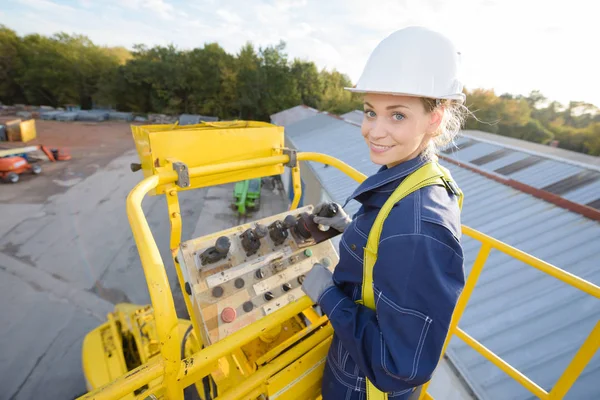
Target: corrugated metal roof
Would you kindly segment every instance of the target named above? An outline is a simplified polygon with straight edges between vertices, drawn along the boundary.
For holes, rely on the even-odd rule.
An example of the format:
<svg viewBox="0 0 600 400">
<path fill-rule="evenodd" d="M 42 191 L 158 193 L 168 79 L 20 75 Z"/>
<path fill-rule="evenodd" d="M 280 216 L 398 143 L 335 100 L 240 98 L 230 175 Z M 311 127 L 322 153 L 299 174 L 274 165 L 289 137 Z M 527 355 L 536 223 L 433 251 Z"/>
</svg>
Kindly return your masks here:
<svg viewBox="0 0 600 400">
<path fill-rule="evenodd" d="M 464 130 L 463 133 L 467 137 L 475 139 L 481 142 L 491 142 L 495 144 L 499 144 L 504 147 L 545 156 L 549 158 L 555 157 L 569 162 L 578 163 L 589 166 L 600 167 L 600 157 L 593 156 L 564 149 L 549 146 L 510 137 L 474 130 Z"/>
<path fill-rule="evenodd" d="M 473 131 L 466 131 L 467 133 L 456 147 L 451 147 L 445 151 L 444 155 L 461 162 L 473 165 L 485 171 L 503 175 L 509 178 L 539 189 L 543 189 L 562 196 L 567 199 L 584 205 L 600 199 L 600 191 L 596 191 L 595 196 L 592 192 L 585 190 L 587 186 L 597 188 L 595 176 L 600 176 L 600 158 L 586 155 L 575 156 L 568 151 L 530 143 L 521 150 L 514 147 L 524 141 L 511 138 L 507 139 L 498 135 Z M 586 193 L 583 200 L 579 200 L 579 195 L 569 195 L 572 191 L 578 193 Z M 564 154 L 568 155 L 570 159 L 561 159 L 556 156 Z M 577 184 L 568 184 L 569 179 L 577 180 Z M 498 143 L 493 143 L 491 139 L 497 139 Z M 555 184 L 560 183 L 559 189 Z"/>
<path fill-rule="evenodd" d="M 364 117 L 364 112 L 359 110 L 354 110 L 352 111 L 347 113 L 340 116 L 341 118 L 359 125 L 363 123 L 362 122 Z"/>
<path fill-rule="evenodd" d="M 510 178 L 529 185 L 536 188 L 541 188 L 556 182 L 564 178 L 575 175 L 584 169 L 568 164 L 562 163 L 552 160 L 543 160 L 543 161 L 510 175 Z"/>
<path fill-rule="evenodd" d="M 574 190 L 562 195 L 566 199 L 582 204 L 587 204 L 599 198 L 600 198 L 600 180 L 595 182 L 587 185 Z"/>
<path fill-rule="evenodd" d="M 544 388 L 550 390 L 600 316 L 600 305 L 597 299 L 587 296 L 557 280 L 496 251 L 492 252 L 459 326 L 468 333 Z M 463 223 L 590 281 L 600 286 L 600 224 L 596 222 L 463 168 L 441 161 L 450 171 L 466 195 L 462 216 Z M 328 153 L 370 176 L 379 168 L 371 162 L 358 127 L 323 115 L 286 127 L 286 135 L 298 150 Z M 529 392 L 458 339 L 453 338 L 447 354 L 480 399 L 534 399 Z M 565 398 L 585 400 L 600 398 L 598 379 L 600 372 L 600 354 L 596 354 Z M 357 185 L 334 168 L 314 164 L 313 169 L 325 188 L 335 200 L 342 203 Z M 571 192 L 563 197 L 585 202 L 598 195 L 600 182 L 596 181 Z M 515 151 L 482 167 L 497 169 L 530 156 L 527 152 Z M 464 236 L 465 267 L 468 274 L 479 249 L 479 242 Z M 498 145 L 480 147 L 477 142 L 460 151 L 475 159 L 498 150 Z M 546 167 L 559 168 L 550 175 L 556 177 L 576 173 L 578 166 L 569 165 L 565 169 L 547 162 Z M 534 183 L 555 181 L 536 173 Z M 532 179 L 523 169 L 522 179 Z M 456 141 L 460 144 L 470 141 L 463 138 Z"/>
<path fill-rule="evenodd" d="M 319 112 L 314 109 L 304 105 L 299 105 L 292 108 L 281 111 L 270 116 L 272 123 L 277 125 L 286 126 L 290 125 L 301 120 L 312 117 Z"/>
<path fill-rule="evenodd" d="M 514 151 L 504 156 L 497 160 L 492 161 L 484 165 L 478 166 L 484 169 L 490 171 L 495 171 L 506 166 L 514 163 L 529 157 L 528 153 L 518 152 Z"/>
<path fill-rule="evenodd" d="M 455 150 L 448 154 L 459 161 L 469 162 L 473 160 L 477 159 L 483 156 L 488 155 L 502 148 L 500 146 L 484 143 L 473 142 L 473 144 L 467 147 L 461 147 L 459 144 L 460 150 Z"/>
</svg>

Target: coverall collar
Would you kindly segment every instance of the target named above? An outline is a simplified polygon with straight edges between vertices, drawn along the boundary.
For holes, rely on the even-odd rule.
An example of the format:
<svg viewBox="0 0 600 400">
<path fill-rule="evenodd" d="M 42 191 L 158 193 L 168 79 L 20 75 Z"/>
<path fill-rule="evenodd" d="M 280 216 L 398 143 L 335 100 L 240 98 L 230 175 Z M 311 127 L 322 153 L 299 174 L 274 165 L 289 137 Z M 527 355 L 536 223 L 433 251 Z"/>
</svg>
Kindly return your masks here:
<svg viewBox="0 0 600 400">
<path fill-rule="evenodd" d="M 425 164 L 428 160 L 420 155 L 412 159 L 401 163 L 391 168 L 386 166 L 382 166 L 377 173 L 369 177 L 361 183 L 351 196 L 346 200 L 346 204 L 351 200 L 356 200 L 360 202 L 359 196 L 370 191 L 375 190 L 390 183 L 404 178 Z"/>
</svg>

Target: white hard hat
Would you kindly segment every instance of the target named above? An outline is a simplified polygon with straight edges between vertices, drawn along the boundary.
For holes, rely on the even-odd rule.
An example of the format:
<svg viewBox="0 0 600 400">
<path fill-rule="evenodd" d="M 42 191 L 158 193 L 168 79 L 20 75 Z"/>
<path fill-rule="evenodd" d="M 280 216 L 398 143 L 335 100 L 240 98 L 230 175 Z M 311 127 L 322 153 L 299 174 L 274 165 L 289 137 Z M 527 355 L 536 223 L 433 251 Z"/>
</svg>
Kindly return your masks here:
<svg viewBox="0 0 600 400">
<path fill-rule="evenodd" d="M 377 93 L 425 97 L 439 99 L 453 99 L 464 102 L 466 96 L 462 93 L 463 85 L 459 77 L 460 54 L 449 39 L 441 34 L 422 27 L 407 27 L 393 33 L 382 41 L 371 54 L 360 78 L 355 88 L 345 88 L 350 91 L 361 93 Z"/>
</svg>

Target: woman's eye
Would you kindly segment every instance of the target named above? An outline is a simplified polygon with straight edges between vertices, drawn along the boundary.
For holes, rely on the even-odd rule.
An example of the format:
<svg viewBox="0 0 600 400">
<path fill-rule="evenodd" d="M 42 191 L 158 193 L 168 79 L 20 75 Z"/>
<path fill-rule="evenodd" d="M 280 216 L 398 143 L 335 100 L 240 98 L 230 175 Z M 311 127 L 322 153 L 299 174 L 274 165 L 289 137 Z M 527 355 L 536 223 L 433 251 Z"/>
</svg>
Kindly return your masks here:
<svg viewBox="0 0 600 400">
<path fill-rule="evenodd" d="M 405 118 L 404 115 L 403 115 L 399 113 L 395 113 L 392 115 L 392 119 L 397 120 L 395 121 L 400 121 L 404 119 Z"/>
<path fill-rule="evenodd" d="M 376 115 L 374 111 L 370 110 L 365 110 L 364 113 L 367 118 L 374 118 Z"/>
</svg>

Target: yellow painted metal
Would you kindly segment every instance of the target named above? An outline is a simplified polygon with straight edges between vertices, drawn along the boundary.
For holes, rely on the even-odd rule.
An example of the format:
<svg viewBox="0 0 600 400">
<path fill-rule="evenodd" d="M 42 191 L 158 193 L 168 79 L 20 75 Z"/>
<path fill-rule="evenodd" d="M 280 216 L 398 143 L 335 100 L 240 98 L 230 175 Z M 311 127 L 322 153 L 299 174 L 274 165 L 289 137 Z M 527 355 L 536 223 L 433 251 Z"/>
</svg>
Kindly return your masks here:
<svg viewBox="0 0 600 400">
<path fill-rule="evenodd" d="M 293 303 L 182 360 L 179 356 L 179 334 L 172 295 L 160 255 L 142 211 L 141 202 L 144 196 L 160 185 L 172 184 L 177 178 L 175 173 L 162 166 L 154 169 L 152 173 L 132 190 L 127 201 L 128 216 L 140 255 L 154 309 L 157 333 L 161 343 L 160 356 L 118 378 L 83 398 L 121 398 L 141 386 L 161 377 L 160 384 L 152 390 L 160 391 L 164 386 L 166 399 L 182 399 L 182 388 L 199 381 L 216 369 L 218 361 L 236 352 L 240 347 L 310 307 L 312 302 L 305 296 Z M 463 226 L 463 233 L 482 242 L 483 246 L 477 258 L 456 309 L 447 341 L 454 334 L 469 341 L 468 335 L 458 328 L 458 323 L 482 269 L 491 248 L 495 248 L 595 297 L 600 298 L 599 287 L 470 228 Z M 255 394 L 263 393 L 268 379 L 283 368 L 296 360 L 316 345 L 327 347 L 331 336 L 330 324 L 277 356 L 219 398 L 243 399 Z M 275 166 L 281 169 L 289 160 L 288 155 L 282 155 L 275 149 L 272 156 L 265 155 L 247 160 L 226 160 L 222 163 L 213 161 L 212 165 L 190 165 L 190 176 L 196 179 L 197 188 L 214 183 L 214 175 L 233 176 L 233 169 L 243 177 L 249 176 L 262 167 Z M 600 329 L 597 325 L 577 354 L 557 384 L 554 398 L 561 398 L 577 378 L 598 347 L 598 337 Z M 366 176 L 334 158 L 319 153 L 297 153 L 298 161 L 314 161 L 332 165 L 361 183 Z M 545 395 L 536 389 L 536 385 L 520 374 L 512 373 L 513 377 L 535 394 Z M 498 357 L 471 340 L 469 344 L 482 354 L 492 357 Z M 151 128 L 149 132 L 164 132 L 175 130 L 172 126 Z M 147 147 L 148 155 L 143 153 L 143 144 L 138 147 L 140 158 L 145 157 L 150 161 L 151 149 Z M 423 391 L 420 398 L 431 399 L 430 395 Z M 502 361 L 502 367 L 511 372 L 510 366 Z M 144 134 L 150 137 L 147 133 L 140 133 L 137 138 L 141 140 Z M 293 185 L 301 189 L 298 179 Z M 180 129 L 178 133 L 183 133 L 187 129 Z M 287 379 L 294 379 L 292 374 Z"/>
<path fill-rule="evenodd" d="M 134 126 L 132 132 L 145 177 L 158 174 L 157 168 L 167 166 L 169 158 L 184 163 L 190 168 L 281 155 L 284 142 L 283 127 L 260 122 L 248 121 L 236 121 L 232 122 L 219 122 L 180 126 L 176 125 L 144 126 Z M 280 163 L 247 171 L 229 170 L 219 175 L 214 175 L 207 179 L 197 179 L 191 174 L 190 186 L 180 190 L 186 190 L 265 176 L 281 174 L 284 168 Z M 162 194 L 165 189 L 161 184 L 151 194 Z"/>
<path fill-rule="evenodd" d="M 290 210 L 293 210 L 297 208 L 302 194 L 301 180 L 300 173 L 299 164 L 298 164 L 292 168 L 292 180 L 294 195 L 292 202 L 290 206 Z"/>
<path fill-rule="evenodd" d="M 519 371 L 503 360 L 465 332 L 461 328 L 456 328 L 454 334 L 495 365 L 514 379 L 521 384 L 532 393 L 541 399 L 548 399 L 549 397 L 548 392 L 544 391 L 541 387 L 532 381 Z"/>
<path fill-rule="evenodd" d="M 310 161 L 317 162 L 329 165 L 334 167 L 338 169 L 346 175 L 353 179 L 359 183 L 361 183 L 368 177 L 365 175 L 341 161 L 333 157 L 329 156 L 325 154 L 312 152 L 302 152 L 297 154 L 298 161 Z"/>
<path fill-rule="evenodd" d="M 311 305 L 311 301 L 306 295 L 295 302 L 274 312 L 267 317 L 263 318 L 223 339 L 218 342 L 211 345 L 183 361 L 179 373 L 177 380 L 182 387 L 185 387 L 206 375 L 211 371 L 212 363 L 230 353 L 236 349 L 259 337 L 264 332 L 273 328 L 282 322 L 293 317 Z"/>
<path fill-rule="evenodd" d="M 157 358 L 136 368 L 117 378 L 115 380 L 80 397 L 79 400 L 108 400 L 121 399 L 132 393 L 140 387 L 164 375 L 164 366 L 161 358 Z"/>
<path fill-rule="evenodd" d="M 141 181 L 132 191 L 127 198 L 127 212 L 134 239 L 136 243 L 147 282 L 149 292 L 155 315 L 157 332 L 161 345 L 161 353 L 164 370 L 164 382 L 166 386 L 166 393 L 170 400 L 183 399 L 183 394 L 176 383 L 177 374 L 180 366 L 180 341 L 177 318 L 172 293 L 159 251 L 143 212 L 141 204 L 145 195 L 158 185 L 158 176 L 151 176 Z"/>
<path fill-rule="evenodd" d="M 101 325 L 90 332 L 85 336 L 82 346 L 82 367 L 84 375 L 86 379 L 86 386 L 88 391 L 93 390 L 105 384 L 114 380 L 125 373 L 126 371 L 122 362 L 122 358 L 118 356 L 113 356 L 120 351 L 113 339 L 111 327 L 110 328 L 111 320 Z"/>
<path fill-rule="evenodd" d="M 596 352 L 600 347 L 600 321 L 598 321 L 583 344 L 580 348 L 567 368 L 563 373 L 551 391 L 550 396 L 551 399 L 561 399 L 565 396 L 576 380 L 583 371 Z"/>
<path fill-rule="evenodd" d="M 463 225 L 462 232 L 466 235 L 483 243 L 489 244 L 492 247 L 545 273 L 590 295 L 600 299 L 600 288 L 592 283 L 559 268 L 511 246 L 489 236 Z"/>
<path fill-rule="evenodd" d="M 297 315 L 289 320 L 283 321 L 273 329 L 266 332 L 258 338 L 241 347 L 244 355 L 249 365 L 248 371 L 254 372 L 258 365 L 265 364 L 260 362 L 267 354 L 273 354 L 273 350 L 281 347 L 283 344 L 297 341 L 301 333 L 307 329 L 301 319 Z"/>
<path fill-rule="evenodd" d="M 326 350 L 329 346 L 333 330 L 330 325 L 326 325 L 316 333 L 292 348 L 271 362 L 260 368 L 246 380 L 242 382 L 229 391 L 219 396 L 219 400 L 232 400 L 237 399 L 259 386 L 266 380 L 285 367 L 308 352 L 321 346 L 326 347 L 322 357 L 326 357 Z"/>
<path fill-rule="evenodd" d="M 303 311 L 302 313 L 310 323 L 311 324 L 317 324 L 321 318 L 317 312 L 311 307 Z"/>
<path fill-rule="evenodd" d="M 181 215 L 179 204 L 177 186 L 173 184 L 167 184 L 165 187 L 165 194 L 169 216 L 171 230 L 170 231 L 170 246 L 171 254 L 177 275 L 179 284 L 183 294 L 182 296 L 184 300 L 187 310 L 192 310 L 193 308 L 190 298 L 185 292 L 185 281 L 178 261 L 176 257 L 181 240 L 181 232 L 182 228 Z M 194 313 L 192 312 L 188 312 L 193 326 L 194 332 L 200 332 L 199 326 Z M 201 346 L 196 346 L 195 351 L 199 350 Z"/>
<path fill-rule="evenodd" d="M 314 399 L 320 395 L 324 367 L 332 337 L 328 336 L 326 339 L 318 341 L 307 353 L 268 380 L 267 387 L 268 398 L 274 400 L 281 400 Z"/>
<path fill-rule="evenodd" d="M 324 324 L 328 322 L 327 316 L 322 316 L 314 323 L 308 326 L 277 346 L 261 357 L 256 360 L 256 365 L 262 365 L 272 360 L 280 354 L 285 350 L 320 327 Z"/>
</svg>

